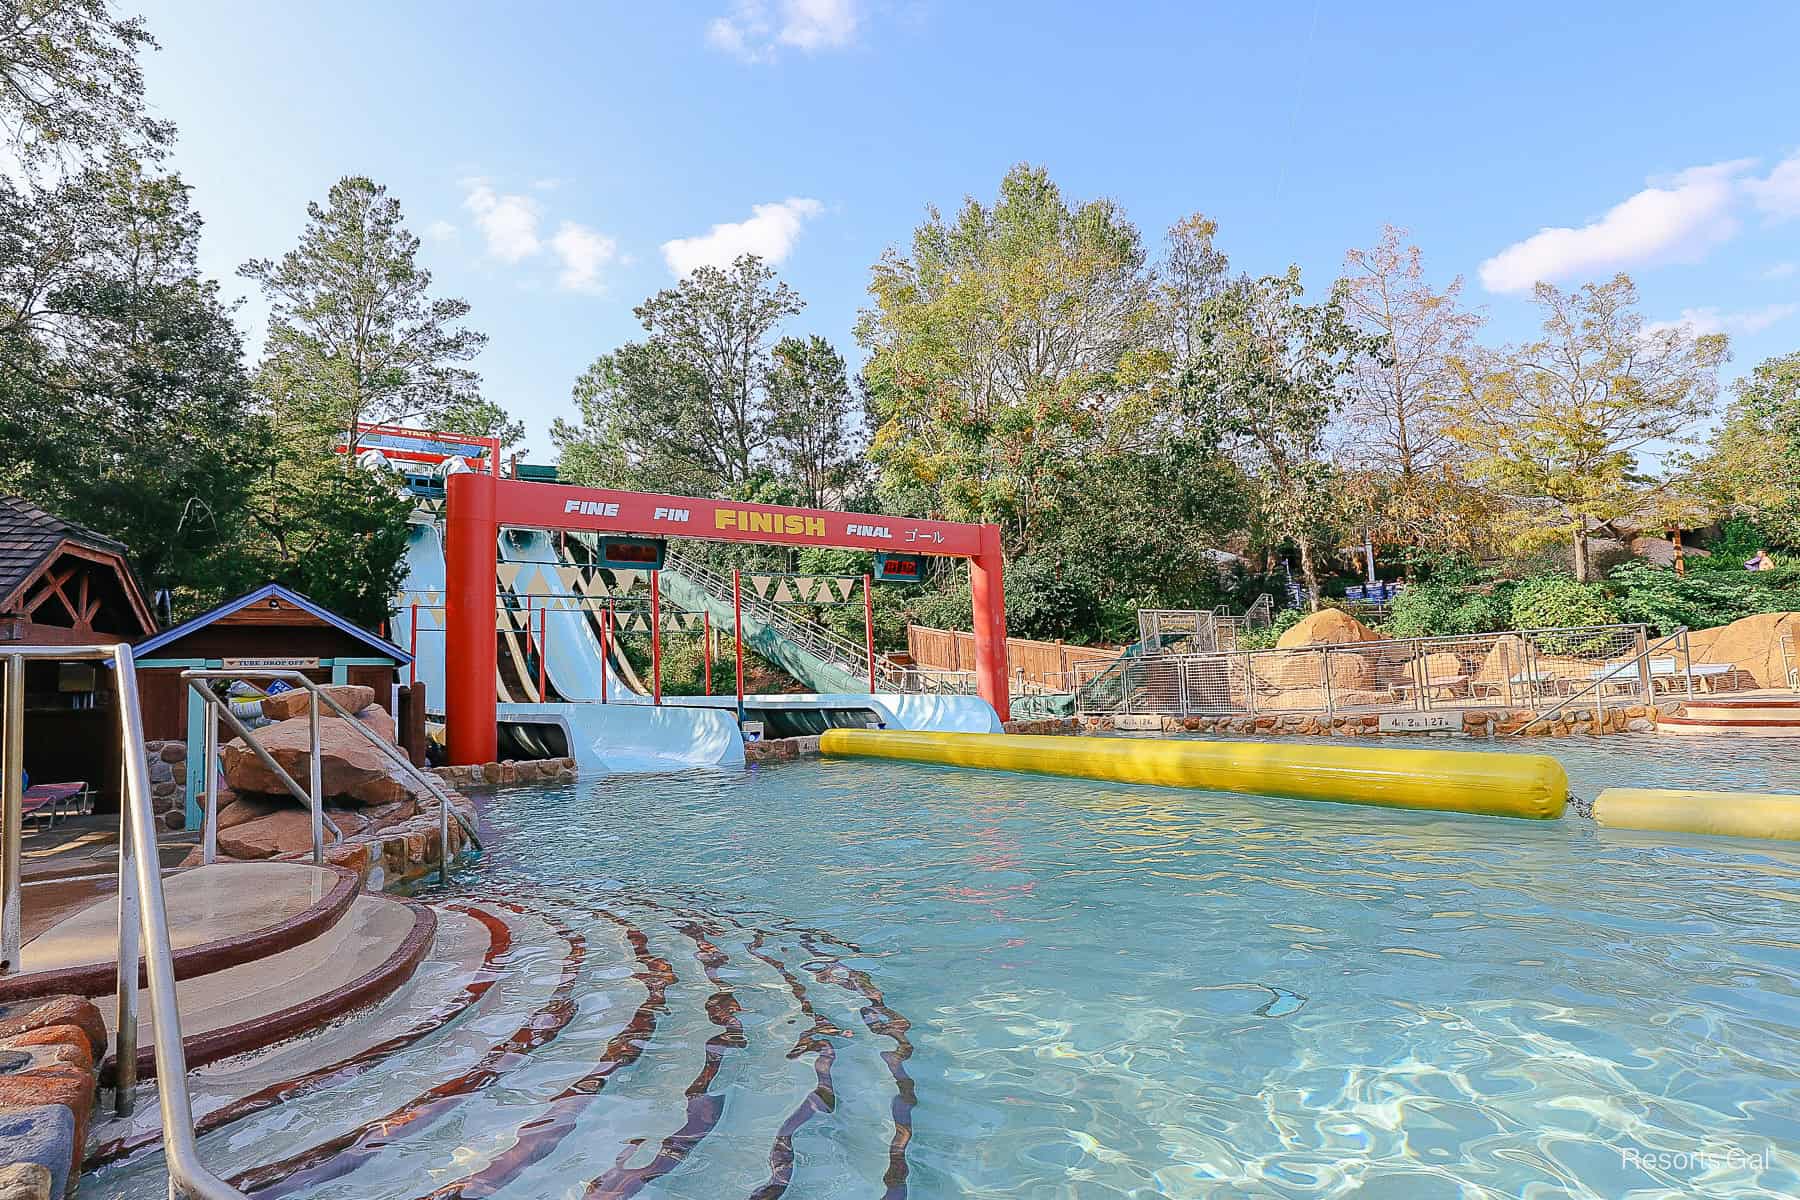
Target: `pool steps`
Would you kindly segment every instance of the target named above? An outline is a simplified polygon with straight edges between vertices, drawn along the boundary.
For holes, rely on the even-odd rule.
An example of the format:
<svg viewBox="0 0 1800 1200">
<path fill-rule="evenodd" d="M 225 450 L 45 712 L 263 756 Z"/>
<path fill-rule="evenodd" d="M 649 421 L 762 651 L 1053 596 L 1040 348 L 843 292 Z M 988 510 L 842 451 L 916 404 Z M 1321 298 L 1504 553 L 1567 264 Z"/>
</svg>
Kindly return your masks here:
<svg viewBox="0 0 1800 1200">
<path fill-rule="evenodd" d="M 1680 715 L 1661 717 L 1657 724 L 1657 733 L 1677 736 L 1800 737 L 1800 697 L 1790 693 L 1773 693 L 1712 697 L 1700 697 L 1689 700 Z"/>
<path fill-rule="evenodd" d="M 258 1197 L 321 1194 L 400 1198 L 627 1194 L 643 1189 L 694 1195 L 695 1180 L 730 1181 L 726 1194 L 771 1196 L 848 1177 L 906 1178 L 911 1103 L 906 1023 L 855 964 L 856 951 L 825 934 L 776 923 L 752 924 L 709 912 L 702 905 L 619 895 L 587 902 L 538 896 L 495 895 L 438 905 L 434 950 L 415 976 L 382 1001 L 305 1037 L 198 1068 L 191 1073 L 203 1154 Z M 107 1196 L 150 1197 L 164 1187 L 150 1104 L 133 1121 L 102 1124 L 90 1139 L 90 1188 Z"/>
</svg>

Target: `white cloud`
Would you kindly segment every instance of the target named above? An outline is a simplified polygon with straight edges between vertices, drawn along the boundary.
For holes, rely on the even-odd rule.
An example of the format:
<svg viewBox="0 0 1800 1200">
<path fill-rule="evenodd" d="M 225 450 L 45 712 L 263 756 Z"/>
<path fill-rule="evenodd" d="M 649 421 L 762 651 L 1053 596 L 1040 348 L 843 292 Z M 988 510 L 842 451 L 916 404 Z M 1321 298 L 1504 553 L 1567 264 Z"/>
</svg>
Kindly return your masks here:
<svg viewBox="0 0 1800 1200">
<path fill-rule="evenodd" d="M 486 180 L 473 179 L 464 181 L 468 191 L 465 202 L 485 240 L 488 254 L 502 262 L 517 263 L 540 252 L 542 245 L 538 235 L 539 207 L 536 201 L 527 196 L 515 194 L 498 194 Z"/>
<path fill-rule="evenodd" d="M 1800 269 L 1800 265 L 1792 261 L 1786 261 L 1772 264 L 1762 272 L 1762 278 L 1768 280 L 1778 280 L 1791 277 Z"/>
<path fill-rule="evenodd" d="M 563 221 L 549 244 L 563 265 L 558 282 L 563 289 L 593 293 L 599 291 L 601 286 L 600 273 L 602 268 L 617 259 L 617 244 L 614 239 L 575 222 Z"/>
<path fill-rule="evenodd" d="M 706 38 L 710 45 L 749 62 L 769 61 L 781 45 L 811 53 L 847 46 L 853 41 L 859 24 L 858 0 L 780 0 L 772 7 L 767 0 L 738 0 L 729 15 L 715 17 L 707 26 Z"/>
<path fill-rule="evenodd" d="M 785 0 L 783 24 L 778 35 L 780 41 L 808 52 L 846 46 L 854 36 L 857 25 L 857 15 L 851 0 Z"/>
<path fill-rule="evenodd" d="M 774 203 L 754 205 L 752 217 L 740 222 L 714 225 L 707 234 L 664 242 L 661 248 L 668 267 L 679 278 L 704 265 L 727 266 L 741 254 L 756 254 L 769 264 L 778 264 L 786 259 L 798 239 L 803 223 L 823 212 L 823 205 L 815 199 L 797 197 Z"/>
<path fill-rule="evenodd" d="M 1777 221 L 1800 217 L 1800 150 L 1775 166 L 1766 178 L 1746 180 L 1745 188 L 1757 208 L 1769 218 Z"/>
<path fill-rule="evenodd" d="M 458 234 L 457 227 L 450 221 L 439 219 L 427 227 L 426 234 L 431 240 L 441 242 L 452 240 L 456 238 Z"/>
<path fill-rule="evenodd" d="M 1738 226 L 1732 212 L 1742 177 L 1755 160 L 1737 160 L 1688 169 L 1661 184 L 1644 189 L 1607 211 L 1600 219 L 1579 228 L 1547 228 L 1507 248 L 1480 265 L 1479 273 L 1484 287 L 1493 292 L 1523 292 L 1539 281 L 1554 281 L 1606 272 L 1645 262 L 1697 259 L 1713 246 L 1732 237 Z"/>
<path fill-rule="evenodd" d="M 1647 336 L 1670 329 L 1685 328 L 1694 335 L 1722 333 L 1745 335 L 1758 333 L 1800 312 L 1800 303 L 1780 303 L 1742 312 L 1724 312 L 1716 307 L 1685 308 L 1677 319 L 1650 323 L 1643 328 Z"/>
</svg>

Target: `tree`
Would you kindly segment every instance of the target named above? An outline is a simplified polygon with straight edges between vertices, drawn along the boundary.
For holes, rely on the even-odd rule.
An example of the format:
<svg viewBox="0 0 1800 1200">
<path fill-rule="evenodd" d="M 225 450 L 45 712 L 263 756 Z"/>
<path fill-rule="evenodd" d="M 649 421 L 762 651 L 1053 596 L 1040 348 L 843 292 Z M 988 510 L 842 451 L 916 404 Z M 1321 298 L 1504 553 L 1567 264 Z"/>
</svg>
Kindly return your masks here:
<svg viewBox="0 0 1800 1200">
<path fill-rule="evenodd" d="M 1087 460 L 1115 445 L 1138 444 L 1154 428 L 1149 381 L 1165 361 L 1153 348 L 1156 316 L 1141 235 L 1115 203 L 1101 199 L 1070 207 L 1044 170 L 1021 164 L 1009 171 L 991 208 L 969 197 L 952 221 L 933 208 L 914 232 L 910 257 L 890 248 L 873 270 L 870 292 L 875 303 L 859 319 L 858 338 L 871 357 L 864 371 L 874 431 L 870 453 L 888 500 L 908 511 L 1001 522 L 1012 549 L 1029 548 L 1058 520 L 1050 500 Z"/>
<path fill-rule="evenodd" d="M 1324 532 L 1335 532 L 1337 506 L 1325 432 L 1339 405 L 1356 357 L 1376 352 L 1379 344 L 1350 326 L 1339 293 L 1320 304 L 1306 305 L 1297 267 L 1282 275 L 1234 282 L 1211 301 L 1193 362 L 1181 380 L 1187 404 L 1213 444 L 1236 457 L 1253 478 L 1259 517 L 1273 535 L 1296 542 L 1312 609 L 1318 609 L 1321 595 L 1313 548 Z"/>
<path fill-rule="evenodd" d="M 372 630 L 391 616 L 391 604 L 403 578 L 408 519 L 414 503 L 386 472 L 341 469 L 334 457 L 311 444 L 308 433 L 276 428 L 273 452 L 264 457 L 244 512 L 241 536 L 254 547 L 262 577 L 282 583 Z"/>
<path fill-rule="evenodd" d="M 320 445 L 344 433 L 355 451 L 355 425 L 436 418 L 478 402 L 479 376 L 461 365 L 476 357 L 487 336 L 459 325 L 471 310 L 464 300 L 430 296 L 432 275 L 415 262 L 420 240 L 405 228 L 400 203 L 367 177 L 348 176 L 331 187 L 326 204 L 311 203 L 299 245 L 278 260 L 258 259 L 245 264 L 239 274 L 258 283 L 270 304 L 269 327 L 257 384 L 271 403 L 286 410 L 283 424 Z"/>
<path fill-rule="evenodd" d="M 1402 243 L 1406 232 L 1388 225 L 1376 247 L 1348 251 L 1341 293 L 1347 319 L 1379 348 L 1356 358 L 1342 415 L 1347 455 L 1373 476 L 1363 486 L 1379 496 L 1368 508 L 1371 521 L 1384 535 L 1418 546 L 1450 547 L 1475 515 L 1461 476 L 1462 446 L 1450 434 L 1452 404 L 1458 388 L 1454 364 L 1466 358 L 1482 317 L 1458 306 L 1463 284 L 1460 276 L 1438 291 L 1424 281 L 1419 248 Z"/>
<path fill-rule="evenodd" d="M 512 419 L 508 411 L 495 402 L 479 397 L 464 397 L 445 407 L 434 419 L 436 429 L 478 437 L 498 439 L 502 453 L 524 439 L 527 429 L 523 422 Z"/>
<path fill-rule="evenodd" d="M 724 495 L 750 482 L 766 465 L 774 415 L 771 405 L 771 343 L 778 325 L 804 308 L 797 294 L 757 257 L 746 253 L 727 270 L 705 265 L 634 309 L 648 336 L 598 358 L 576 383 L 573 394 L 579 421 L 556 421 L 551 430 L 569 477 L 586 482 L 671 490 L 698 495 Z"/>
<path fill-rule="evenodd" d="M 0 183 L 0 486 L 25 492 L 60 514 L 126 542 L 144 579 L 154 588 L 186 584 L 197 596 L 216 598 L 254 574 L 232 532 L 263 445 L 263 430 L 243 367 L 240 337 L 213 283 L 200 277 L 195 263 L 201 224 L 178 177 L 146 175 L 128 161 L 83 168 L 47 187 Z"/>
<path fill-rule="evenodd" d="M 1706 454 L 1690 466 L 1700 491 L 1724 510 L 1749 517 L 1788 545 L 1800 545 L 1800 355 L 1799 351 L 1765 360 L 1735 385 L 1735 393 Z"/>
<path fill-rule="evenodd" d="M 1479 355 L 1458 366 L 1460 396 L 1450 432 L 1471 454 L 1474 475 L 1513 495 L 1550 501 L 1550 524 L 1570 539 L 1576 580 L 1590 579 L 1588 541 L 1591 524 L 1632 511 L 1647 482 L 1638 469 L 1638 454 L 1651 446 L 1691 444 L 1694 425 L 1711 413 L 1717 394 L 1717 373 L 1727 354 L 1727 339 L 1721 334 L 1697 335 L 1685 326 L 1647 328 L 1635 310 L 1637 289 L 1623 273 L 1605 284 L 1588 284 L 1570 293 L 1540 282 L 1533 295 L 1544 317 L 1540 340 Z"/>
<path fill-rule="evenodd" d="M 74 167 L 108 158 L 158 158 L 173 137 L 173 125 L 148 117 L 143 110 L 143 78 L 136 54 L 156 45 L 140 17 L 116 17 L 106 0 L 5 0 L 0 3 L 0 125 L 9 144 L 30 168 L 51 163 Z"/>
<path fill-rule="evenodd" d="M 844 360 L 824 338 L 814 334 L 809 339 L 784 338 L 774 347 L 770 389 L 773 416 L 769 436 L 777 473 L 796 483 L 805 507 L 825 507 L 850 479 L 860 454 L 853 427 L 854 415 Z"/>
</svg>

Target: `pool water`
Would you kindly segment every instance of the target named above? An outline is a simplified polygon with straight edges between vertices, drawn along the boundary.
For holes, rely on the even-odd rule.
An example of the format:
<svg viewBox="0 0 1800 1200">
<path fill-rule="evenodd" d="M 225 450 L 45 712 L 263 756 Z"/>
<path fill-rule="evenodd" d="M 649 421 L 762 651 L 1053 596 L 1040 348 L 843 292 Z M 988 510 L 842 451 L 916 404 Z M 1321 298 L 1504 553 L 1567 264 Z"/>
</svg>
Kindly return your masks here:
<svg viewBox="0 0 1800 1200">
<path fill-rule="evenodd" d="M 830 1099 L 782 1127 L 792 1178 L 755 1196 L 1053 1198 L 1252 1196 L 1480 1197 L 1773 1196 L 1800 1194 L 1800 847 L 1597 830 L 1577 819 L 1546 823 L 1438 815 L 875 762 L 825 761 L 504 791 L 485 802 L 490 854 L 466 880 L 469 893 L 548 897 L 648 919 L 657 909 L 701 914 L 722 950 L 705 978 L 682 963 L 674 989 L 734 988 L 746 1023 L 774 1011 L 780 980 L 737 968 L 776 946 L 751 930 L 786 931 L 785 966 L 824 1003 L 825 981 L 855 979 L 871 1001 L 817 1017 L 814 1040 L 838 1048 Z M 1772 742 L 1720 746 L 1619 738 L 1496 743 L 1503 752 L 1555 752 L 1583 797 L 1613 784 L 1800 790 L 1800 748 Z M 772 1079 L 715 1013 L 702 1098 L 715 1106 L 679 1167 L 645 1181 L 644 1195 L 734 1196 L 706 1161 L 772 1162 L 766 1125 L 730 1118 L 768 1104 Z M 575 1165 L 533 1194 L 599 1194 Z M 791 1040 L 806 1027 L 792 1012 L 779 1020 Z M 645 1127 L 638 1139 L 652 1146 L 670 1130 Z"/>
</svg>

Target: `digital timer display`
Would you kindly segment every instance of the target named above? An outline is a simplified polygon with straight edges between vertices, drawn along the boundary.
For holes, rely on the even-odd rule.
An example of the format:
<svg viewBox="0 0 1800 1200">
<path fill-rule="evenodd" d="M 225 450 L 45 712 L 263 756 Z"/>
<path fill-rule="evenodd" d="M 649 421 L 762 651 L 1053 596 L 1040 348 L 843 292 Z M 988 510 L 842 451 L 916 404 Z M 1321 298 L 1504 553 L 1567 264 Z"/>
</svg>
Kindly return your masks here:
<svg viewBox="0 0 1800 1200">
<path fill-rule="evenodd" d="M 874 579 L 878 581 L 914 583 L 922 582 L 925 576 L 925 557 L 920 555 L 877 552 L 875 559 Z"/>
<path fill-rule="evenodd" d="M 597 565 L 605 568 L 647 570 L 659 570 L 663 567 L 667 541 L 660 539 L 625 537 L 604 537 L 599 540 Z"/>
</svg>

